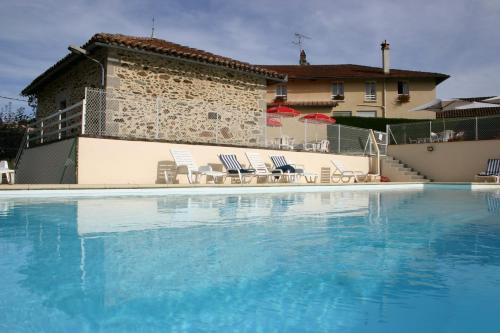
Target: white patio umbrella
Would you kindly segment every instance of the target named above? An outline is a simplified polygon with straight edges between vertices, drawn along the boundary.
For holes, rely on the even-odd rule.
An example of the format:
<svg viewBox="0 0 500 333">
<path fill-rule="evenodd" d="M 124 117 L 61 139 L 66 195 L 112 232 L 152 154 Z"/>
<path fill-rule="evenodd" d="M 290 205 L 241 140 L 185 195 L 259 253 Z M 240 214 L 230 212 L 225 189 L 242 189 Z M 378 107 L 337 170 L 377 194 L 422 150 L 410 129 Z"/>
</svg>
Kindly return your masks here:
<svg viewBox="0 0 500 333">
<path fill-rule="evenodd" d="M 462 110 L 466 109 L 485 108 L 498 108 L 498 104 L 479 102 L 469 102 L 469 104 L 468 104 L 457 106 L 453 109 L 458 109 Z"/>
<path fill-rule="evenodd" d="M 441 99 L 436 99 L 430 102 L 419 106 L 408 111 L 430 111 L 439 112 L 457 109 L 462 109 L 482 107 L 483 106 L 471 106 L 472 104 L 478 102 L 471 102 L 458 99 L 443 100 Z M 479 103 L 482 104 L 487 104 L 485 103 Z"/>
<path fill-rule="evenodd" d="M 495 104 L 500 104 L 500 96 L 495 96 L 497 97 L 493 97 L 483 100 L 482 102 L 490 103 Z"/>
</svg>

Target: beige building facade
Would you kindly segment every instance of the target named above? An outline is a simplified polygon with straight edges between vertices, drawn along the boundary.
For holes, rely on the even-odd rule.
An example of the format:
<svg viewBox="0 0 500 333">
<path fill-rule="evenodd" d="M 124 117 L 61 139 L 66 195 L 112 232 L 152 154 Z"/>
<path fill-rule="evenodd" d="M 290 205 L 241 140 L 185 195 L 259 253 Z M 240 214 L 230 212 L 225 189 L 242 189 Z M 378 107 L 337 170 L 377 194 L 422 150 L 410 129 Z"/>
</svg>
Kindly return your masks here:
<svg viewBox="0 0 500 333">
<path fill-rule="evenodd" d="M 408 111 L 436 98 L 436 85 L 434 81 L 422 79 L 404 80 L 410 88 L 410 101 L 400 103 L 398 91 L 398 80 L 371 80 L 349 79 L 338 80 L 332 79 L 313 79 L 307 80 L 289 79 L 286 84 L 287 92 L 286 104 L 304 113 L 324 113 L 333 116 L 347 116 L 422 119 L 435 119 L 435 112 L 429 111 Z M 276 104 L 276 84 L 268 86 L 266 98 L 268 105 Z M 332 93 L 332 86 L 339 83 L 343 84 L 344 88 L 343 100 L 336 100 Z M 367 82 L 375 83 L 376 91 L 374 99 L 366 99 L 365 86 Z M 385 102 L 384 99 L 384 85 L 385 87 Z"/>
<path fill-rule="evenodd" d="M 373 67 L 357 65 L 311 65 L 305 59 L 305 52 L 301 52 L 301 60 L 299 65 L 263 65 L 265 68 L 286 74 L 288 79 L 286 83 L 273 83 L 267 86 L 266 102 L 270 105 L 282 104 L 290 106 L 304 113 L 322 113 L 334 116 L 347 116 L 422 119 L 435 119 L 435 113 L 427 111 L 408 111 L 436 99 L 436 86 L 450 76 L 445 74 L 395 69 L 389 68 L 389 45 L 385 41 L 382 45 L 383 63 L 382 67 Z"/>
</svg>

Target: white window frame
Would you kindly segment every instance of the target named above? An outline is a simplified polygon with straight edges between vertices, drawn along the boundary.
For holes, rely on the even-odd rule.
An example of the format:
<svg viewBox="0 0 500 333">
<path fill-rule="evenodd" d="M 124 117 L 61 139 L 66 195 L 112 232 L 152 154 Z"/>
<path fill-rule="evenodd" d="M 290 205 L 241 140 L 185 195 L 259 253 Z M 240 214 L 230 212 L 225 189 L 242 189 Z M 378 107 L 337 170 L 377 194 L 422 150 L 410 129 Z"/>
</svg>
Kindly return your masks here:
<svg viewBox="0 0 500 333">
<path fill-rule="evenodd" d="M 377 111 L 375 110 L 359 110 L 356 112 L 356 116 L 360 117 L 373 118 L 377 118 Z M 373 114 L 373 116 L 369 116 L 368 114 Z"/>
<path fill-rule="evenodd" d="M 331 87 L 332 99 L 334 99 L 334 97 L 338 95 L 341 96 L 345 96 L 345 91 L 344 82 L 342 81 L 335 81 L 334 83 L 333 81 Z M 341 92 L 340 94 L 338 90 L 339 85 L 342 87 Z M 336 90 L 338 91 L 335 91 Z"/>
<path fill-rule="evenodd" d="M 369 102 L 373 102 L 377 100 L 377 92 L 376 81 L 366 81 L 365 84 L 365 93 L 364 100 Z M 369 86 L 373 86 L 375 88 L 369 94 L 368 89 Z"/>
<path fill-rule="evenodd" d="M 287 86 L 285 85 L 278 85 L 277 84 L 275 94 L 276 92 L 276 97 L 287 97 Z"/>
<path fill-rule="evenodd" d="M 352 111 L 333 111 L 332 113 L 332 117 L 352 117 Z"/>
<path fill-rule="evenodd" d="M 405 80 L 399 80 L 398 79 L 397 84 L 398 95 L 409 95 L 410 93 L 410 88 L 409 81 Z M 404 84 L 406 84 L 406 94 L 404 91 L 404 85 L 403 88 L 403 93 L 399 93 L 399 83 L 402 82 Z"/>
</svg>

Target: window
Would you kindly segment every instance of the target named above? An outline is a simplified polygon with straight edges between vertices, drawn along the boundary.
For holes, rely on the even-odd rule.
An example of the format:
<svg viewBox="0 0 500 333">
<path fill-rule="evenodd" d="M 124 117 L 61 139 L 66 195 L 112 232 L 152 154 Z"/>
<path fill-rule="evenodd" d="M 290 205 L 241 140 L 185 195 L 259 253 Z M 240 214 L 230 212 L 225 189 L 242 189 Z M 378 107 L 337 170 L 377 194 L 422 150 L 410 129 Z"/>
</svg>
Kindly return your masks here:
<svg viewBox="0 0 500 333">
<path fill-rule="evenodd" d="M 281 97 L 286 98 L 287 96 L 287 86 L 285 85 L 278 85 L 276 88 L 276 97 Z"/>
<path fill-rule="evenodd" d="M 369 118 L 373 117 L 373 118 L 377 116 L 377 112 L 375 111 L 357 111 L 356 115 L 359 117 L 365 117 Z"/>
<path fill-rule="evenodd" d="M 398 95 L 409 95 L 409 85 L 408 81 L 398 81 Z"/>
<path fill-rule="evenodd" d="M 332 117 L 351 117 L 352 115 L 352 111 L 335 111 L 332 113 Z"/>
<path fill-rule="evenodd" d="M 376 83 L 377 82 L 369 81 L 365 83 L 365 101 L 376 101 Z"/>
<path fill-rule="evenodd" d="M 343 100 L 344 94 L 344 83 L 342 82 L 336 82 L 332 83 L 332 99 L 336 100 Z"/>
</svg>

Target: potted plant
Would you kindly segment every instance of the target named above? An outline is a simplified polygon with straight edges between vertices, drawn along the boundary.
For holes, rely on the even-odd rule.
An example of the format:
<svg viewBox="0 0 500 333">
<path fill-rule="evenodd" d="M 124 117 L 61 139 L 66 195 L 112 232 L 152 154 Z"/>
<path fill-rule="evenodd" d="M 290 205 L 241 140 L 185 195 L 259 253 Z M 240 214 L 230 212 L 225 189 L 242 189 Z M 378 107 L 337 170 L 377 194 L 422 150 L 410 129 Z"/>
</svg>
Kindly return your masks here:
<svg viewBox="0 0 500 333">
<path fill-rule="evenodd" d="M 406 103 L 410 101 L 410 95 L 408 94 L 400 94 L 402 95 L 398 95 L 398 102 L 401 103 Z"/>
<path fill-rule="evenodd" d="M 344 95 L 334 95 L 333 99 L 336 100 L 344 100 L 345 96 L 344 98 Z"/>
</svg>

